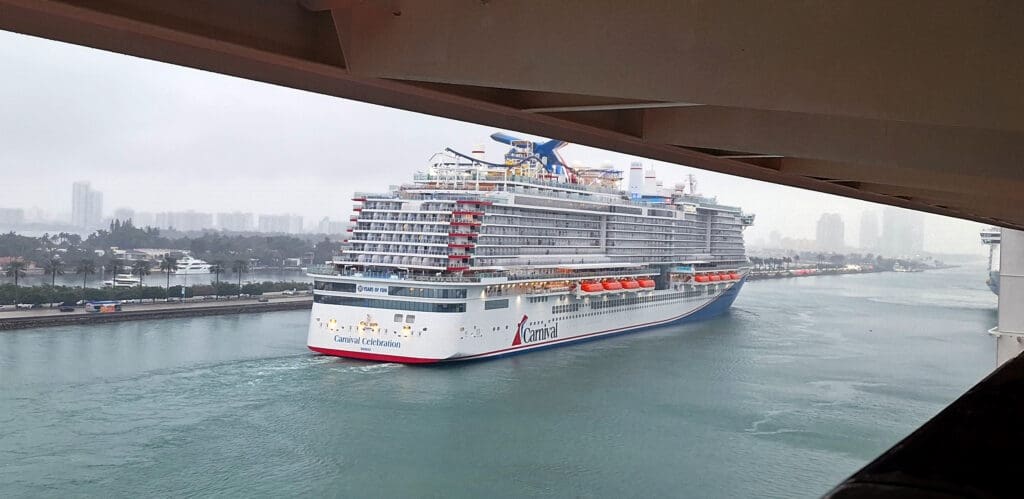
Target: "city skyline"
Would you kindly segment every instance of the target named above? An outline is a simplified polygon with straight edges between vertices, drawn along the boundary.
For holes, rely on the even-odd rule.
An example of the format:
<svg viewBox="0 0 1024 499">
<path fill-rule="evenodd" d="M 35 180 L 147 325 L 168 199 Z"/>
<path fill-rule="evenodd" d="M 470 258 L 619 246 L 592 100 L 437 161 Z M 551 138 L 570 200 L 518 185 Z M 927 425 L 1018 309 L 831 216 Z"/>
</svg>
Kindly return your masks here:
<svg viewBox="0 0 1024 499">
<path fill-rule="evenodd" d="M 331 235 L 344 235 L 347 223 L 326 216 L 304 224 L 304 217 L 291 213 L 258 213 L 237 211 L 212 213 L 190 209 L 182 211 L 137 211 L 134 207 L 121 206 L 108 211 L 103 210 L 103 193 L 97 189 L 93 189 L 90 181 L 77 181 L 72 183 L 72 194 L 70 200 L 70 214 L 48 216 L 37 207 L 28 208 L 32 216 L 26 217 L 25 208 L 15 207 L 0 207 L 0 233 L 34 225 L 57 230 L 70 229 L 84 234 L 106 227 L 115 220 L 130 221 L 136 226 L 185 231 L 221 230 L 235 232 L 252 232 L 289 234 L 320 233 Z"/>
</svg>

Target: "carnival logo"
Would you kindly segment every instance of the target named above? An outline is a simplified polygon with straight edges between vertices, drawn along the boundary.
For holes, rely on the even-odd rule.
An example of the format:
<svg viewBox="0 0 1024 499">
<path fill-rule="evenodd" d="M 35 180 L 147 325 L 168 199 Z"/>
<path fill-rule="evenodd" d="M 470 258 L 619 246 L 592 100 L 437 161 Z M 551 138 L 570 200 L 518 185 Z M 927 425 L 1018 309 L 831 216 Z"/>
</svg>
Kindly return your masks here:
<svg viewBox="0 0 1024 499">
<path fill-rule="evenodd" d="M 516 346 L 521 344 L 522 340 L 521 336 L 523 327 L 528 319 L 528 315 L 524 315 L 521 320 L 518 324 L 512 346 Z"/>
<path fill-rule="evenodd" d="M 558 338 L 558 323 L 548 326 L 533 328 L 524 326 L 529 318 L 525 314 L 517 326 L 516 333 L 511 346 L 516 346 L 525 343 L 532 343 L 550 339 Z"/>
</svg>

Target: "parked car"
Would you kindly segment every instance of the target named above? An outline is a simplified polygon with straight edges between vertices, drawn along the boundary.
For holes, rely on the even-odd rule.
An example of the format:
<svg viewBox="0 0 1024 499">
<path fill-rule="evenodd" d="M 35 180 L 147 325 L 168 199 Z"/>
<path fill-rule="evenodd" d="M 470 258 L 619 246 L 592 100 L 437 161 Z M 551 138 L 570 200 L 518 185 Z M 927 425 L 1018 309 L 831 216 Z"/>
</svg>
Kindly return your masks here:
<svg viewBox="0 0 1024 499">
<path fill-rule="evenodd" d="M 270 301 L 269 300 L 267 297 L 260 297 L 258 300 L 258 302 L 262 303 L 266 303 Z"/>
</svg>

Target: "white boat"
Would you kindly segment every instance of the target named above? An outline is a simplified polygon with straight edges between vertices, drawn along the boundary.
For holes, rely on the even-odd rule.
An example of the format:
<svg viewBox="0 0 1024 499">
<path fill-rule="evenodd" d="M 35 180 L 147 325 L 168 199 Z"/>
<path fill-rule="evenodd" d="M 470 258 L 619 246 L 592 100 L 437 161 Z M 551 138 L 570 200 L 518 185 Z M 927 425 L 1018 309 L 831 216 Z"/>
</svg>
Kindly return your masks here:
<svg viewBox="0 0 1024 499">
<path fill-rule="evenodd" d="M 176 268 L 174 274 L 179 275 L 206 274 L 210 273 L 211 264 L 203 260 L 194 258 L 189 255 L 185 255 L 177 260 Z"/>
<path fill-rule="evenodd" d="M 628 192 L 618 188 L 623 175 L 618 170 L 569 168 L 556 153 L 562 142 L 534 143 L 497 133 L 491 137 L 512 146 L 503 164 L 490 163 L 449 150 L 439 155 L 427 171 L 414 175 L 414 182 L 380 194 L 357 194 L 349 245 L 329 265 L 310 268 L 315 293 L 306 343 L 311 350 L 329 355 L 390 362 L 425 363 L 491 358 L 714 316 L 727 310 L 740 292 L 747 269 L 742 230 L 753 223 L 753 216 L 695 193 L 695 181 L 666 190 L 637 163 L 631 167 Z"/>
<path fill-rule="evenodd" d="M 104 287 L 108 287 L 118 288 L 139 286 L 141 279 L 131 274 L 116 274 L 113 279 L 104 281 L 103 283 Z"/>
</svg>

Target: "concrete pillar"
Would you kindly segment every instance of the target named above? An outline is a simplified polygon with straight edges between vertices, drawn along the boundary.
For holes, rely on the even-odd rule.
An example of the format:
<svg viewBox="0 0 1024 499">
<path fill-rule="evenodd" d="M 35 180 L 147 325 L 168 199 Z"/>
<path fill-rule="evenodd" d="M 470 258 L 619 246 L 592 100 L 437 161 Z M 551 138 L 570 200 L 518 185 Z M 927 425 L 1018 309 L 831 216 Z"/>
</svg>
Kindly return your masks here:
<svg viewBox="0 0 1024 499">
<path fill-rule="evenodd" d="M 998 313 L 998 326 L 990 331 L 997 339 L 997 367 L 1024 351 L 1024 232 L 1006 229 L 1001 230 Z"/>
</svg>

